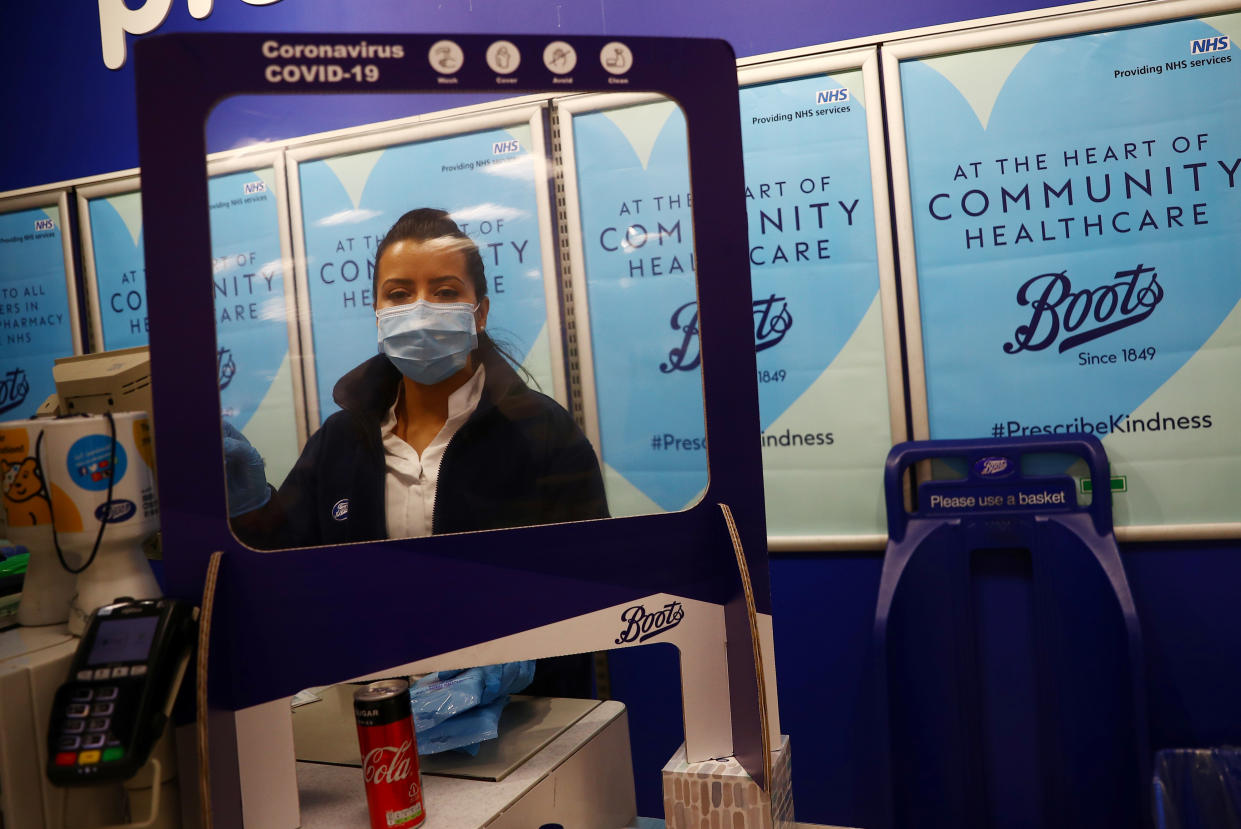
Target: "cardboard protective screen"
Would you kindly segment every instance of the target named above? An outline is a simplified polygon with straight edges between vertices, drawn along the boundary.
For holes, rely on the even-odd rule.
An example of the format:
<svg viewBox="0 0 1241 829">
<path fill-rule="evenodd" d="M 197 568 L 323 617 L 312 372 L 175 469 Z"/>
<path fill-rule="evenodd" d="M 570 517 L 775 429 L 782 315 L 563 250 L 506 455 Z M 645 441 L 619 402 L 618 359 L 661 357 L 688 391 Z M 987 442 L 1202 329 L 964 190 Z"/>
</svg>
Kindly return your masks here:
<svg viewBox="0 0 1241 829">
<path fill-rule="evenodd" d="M 235 709 L 492 639 L 663 592 L 723 605 L 730 630 L 748 629 L 733 552 L 717 503 L 729 504 L 740 532 L 760 613 L 769 612 L 754 355 L 734 56 L 722 41 L 626 38 L 632 65 L 620 76 L 606 67 L 604 38 L 570 38 L 577 65 L 568 73 L 547 68 L 540 58 L 562 40 L 514 35 L 507 38 L 526 58 L 512 91 L 655 91 L 678 102 L 688 127 L 694 226 L 713 240 L 696 249 L 709 480 L 701 502 L 676 513 L 263 554 L 244 547 L 230 534 L 226 514 L 216 383 L 217 359 L 209 278 L 210 246 L 203 127 L 208 112 L 227 94 L 408 91 L 439 88 L 494 92 L 498 76 L 482 59 L 496 37 L 453 36 L 466 59 L 448 80 L 428 59 L 441 36 L 276 34 L 155 36 L 136 44 L 148 294 L 167 583 L 171 594 L 197 599 L 211 551 L 223 549 L 209 680 L 212 704 Z M 738 758 L 762 778 L 755 657 L 746 637 L 729 635 L 734 744 Z"/>
</svg>

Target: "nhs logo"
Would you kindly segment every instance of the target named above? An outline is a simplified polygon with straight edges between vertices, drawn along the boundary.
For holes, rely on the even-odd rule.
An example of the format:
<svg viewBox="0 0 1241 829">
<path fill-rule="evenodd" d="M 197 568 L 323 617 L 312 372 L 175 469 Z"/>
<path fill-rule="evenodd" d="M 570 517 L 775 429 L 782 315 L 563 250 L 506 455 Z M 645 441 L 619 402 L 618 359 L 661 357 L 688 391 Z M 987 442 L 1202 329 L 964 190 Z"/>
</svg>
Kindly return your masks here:
<svg viewBox="0 0 1241 829">
<path fill-rule="evenodd" d="M 816 104 L 827 104 L 842 103 L 849 100 L 849 91 L 845 88 L 839 88 L 837 89 L 823 90 L 816 92 Z"/>
<path fill-rule="evenodd" d="M 1228 35 L 1221 35 L 1220 36 L 1198 39 L 1190 42 L 1190 55 L 1202 54 L 1210 52 L 1223 51 L 1227 51 L 1230 47 L 1230 40 Z"/>
<path fill-rule="evenodd" d="M 266 186 L 264 182 L 260 180 L 261 181 L 245 182 L 243 185 L 243 191 L 244 195 L 251 195 L 264 192 L 266 191 Z"/>
<path fill-rule="evenodd" d="M 36 232 L 42 231 L 55 230 L 55 225 L 54 220 L 50 218 L 37 219 L 35 222 L 34 228 Z"/>
<path fill-rule="evenodd" d="M 499 155 L 519 152 L 521 148 L 518 140 L 513 139 L 493 143 L 492 151 L 493 155 Z"/>
</svg>

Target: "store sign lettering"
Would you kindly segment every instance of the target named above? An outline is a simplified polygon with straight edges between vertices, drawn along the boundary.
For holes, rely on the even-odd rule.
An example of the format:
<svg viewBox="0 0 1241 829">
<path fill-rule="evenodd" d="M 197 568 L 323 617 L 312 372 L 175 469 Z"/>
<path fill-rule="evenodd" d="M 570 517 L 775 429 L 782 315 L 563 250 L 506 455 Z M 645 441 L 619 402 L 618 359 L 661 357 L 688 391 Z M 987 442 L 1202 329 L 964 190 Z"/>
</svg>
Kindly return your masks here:
<svg viewBox="0 0 1241 829">
<path fill-rule="evenodd" d="M 139 8 L 131 9 L 126 4 L 126 0 L 99 0 L 99 12 L 102 54 L 105 65 L 110 69 L 120 69 L 127 60 L 125 34 L 141 35 L 152 32 L 163 24 L 172 10 L 174 0 L 147 0 Z M 215 0 L 185 0 L 190 14 L 195 19 L 204 19 L 212 13 Z M 270 5 L 280 0 L 240 0 L 245 4 L 253 6 Z"/>
</svg>

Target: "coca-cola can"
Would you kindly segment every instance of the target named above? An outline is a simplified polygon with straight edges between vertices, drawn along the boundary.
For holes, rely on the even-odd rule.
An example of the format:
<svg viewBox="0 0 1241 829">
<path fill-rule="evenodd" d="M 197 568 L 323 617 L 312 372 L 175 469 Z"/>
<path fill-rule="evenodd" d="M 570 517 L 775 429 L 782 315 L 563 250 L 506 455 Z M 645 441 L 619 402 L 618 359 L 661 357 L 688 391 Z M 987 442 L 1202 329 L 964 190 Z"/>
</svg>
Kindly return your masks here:
<svg viewBox="0 0 1241 829">
<path fill-rule="evenodd" d="M 355 691 L 354 704 L 367 799 L 372 829 L 411 829 L 423 824 L 425 817 L 416 742 L 409 693 L 409 682 L 399 679 L 389 679 L 369 684 Z"/>
</svg>

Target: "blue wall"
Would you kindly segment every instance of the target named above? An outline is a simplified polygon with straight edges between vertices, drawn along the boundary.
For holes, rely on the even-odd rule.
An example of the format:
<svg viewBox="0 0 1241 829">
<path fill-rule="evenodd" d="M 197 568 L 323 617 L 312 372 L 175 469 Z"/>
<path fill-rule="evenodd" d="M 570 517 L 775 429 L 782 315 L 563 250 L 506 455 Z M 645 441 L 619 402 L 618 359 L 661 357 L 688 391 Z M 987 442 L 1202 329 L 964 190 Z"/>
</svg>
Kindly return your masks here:
<svg viewBox="0 0 1241 829">
<path fill-rule="evenodd" d="M 1045 0 L 928 0 L 870 4 L 839 0 L 782 0 L 777 7 L 734 0 L 427 0 L 285 0 L 262 8 L 238 0 L 216 0 L 210 17 L 197 21 L 188 14 L 186 0 L 143 0 L 152 3 L 171 2 L 172 10 L 162 27 L 151 33 L 228 31 L 429 32 L 650 35 L 714 37 L 728 40 L 739 57 L 1059 4 Z M 4 5 L 0 59 L 5 125 L 0 163 L 0 192 L 138 166 L 132 63 L 133 36 L 127 36 L 130 58 L 120 70 L 108 70 L 102 62 L 97 2 L 63 3 L 7 0 Z M 310 115 L 296 115 L 274 124 L 262 138 L 284 138 L 411 114 L 399 101 L 374 101 L 328 106 Z M 236 137 L 225 130 L 208 149 L 226 150 Z"/>
<path fill-rule="evenodd" d="M 872 737 L 868 729 L 870 710 L 864 697 L 870 637 L 881 566 L 880 555 L 851 554 L 773 558 L 771 571 L 782 728 L 793 737 L 794 798 L 798 820 L 852 826 L 868 824 L 869 769 L 857 765 Z M 1147 664 L 1152 749 L 1241 743 L 1241 716 L 1237 702 L 1241 697 L 1241 617 L 1237 597 L 1241 581 L 1241 542 L 1123 545 L 1122 555 L 1142 626 Z"/>
<path fill-rule="evenodd" d="M 161 31 L 437 31 L 714 36 L 730 40 L 738 57 L 1054 5 L 1023 0 L 928 0 L 870 4 L 836 0 L 786 0 L 777 6 L 736 1 L 574 0 L 287 0 L 265 7 L 251 7 L 238 0 L 216 0 L 213 15 L 203 22 L 189 18 L 184 0 L 178 0 Z M 866 731 L 864 678 L 881 558 L 872 552 L 775 557 L 771 569 L 783 730 L 793 736 L 794 789 L 798 820 L 847 825 L 867 823 L 868 771 L 856 762 L 871 735 Z M 5 3 L 0 61 L 5 115 L 0 170 L 0 191 L 131 168 L 138 165 L 131 62 L 117 72 L 102 66 L 96 2 L 70 4 L 14 0 Z M 1241 742 L 1241 616 L 1236 599 L 1241 582 L 1241 542 L 1127 545 L 1123 553 L 1145 633 L 1153 747 Z M 681 740 L 676 651 L 652 647 L 612 654 L 614 695 L 628 702 L 641 813 L 660 814 L 658 770 Z M 312 115 L 290 111 L 269 119 L 260 138 L 281 138 L 409 114 L 409 100 L 376 99 L 324 107 Z M 212 150 L 227 149 L 243 137 L 224 124 L 210 135 Z"/>
</svg>

